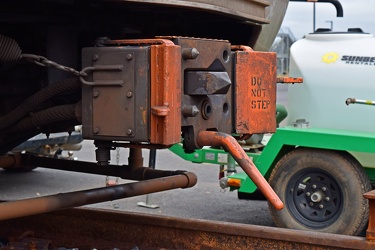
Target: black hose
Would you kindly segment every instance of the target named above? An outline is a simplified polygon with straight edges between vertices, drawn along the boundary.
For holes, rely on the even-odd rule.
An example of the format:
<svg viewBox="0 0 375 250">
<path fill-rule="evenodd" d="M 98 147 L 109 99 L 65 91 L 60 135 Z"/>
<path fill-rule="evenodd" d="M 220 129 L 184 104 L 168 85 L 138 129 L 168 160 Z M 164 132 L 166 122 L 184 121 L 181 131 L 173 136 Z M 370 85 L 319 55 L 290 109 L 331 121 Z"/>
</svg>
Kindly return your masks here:
<svg viewBox="0 0 375 250">
<path fill-rule="evenodd" d="M 61 122 L 71 120 L 77 120 L 75 113 L 76 107 L 77 104 L 69 104 L 57 106 L 41 111 L 34 113 L 28 117 L 24 118 L 13 126 L 7 132 L 21 131 L 30 129 L 40 127 L 58 122 Z"/>
<path fill-rule="evenodd" d="M 21 58 L 21 54 L 22 52 L 16 41 L 13 39 L 0 34 L 0 62 L 11 62 L 19 60 Z"/>
<path fill-rule="evenodd" d="M 81 84 L 78 78 L 69 78 L 71 79 L 66 79 L 62 81 L 55 84 L 52 84 L 44 88 L 27 99 L 19 106 L 15 109 L 4 116 L 0 117 L 0 130 L 4 129 L 10 126 L 16 122 L 21 119 L 29 113 L 34 111 L 35 108 L 42 104 L 46 101 L 53 97 L 65 92 L 69 90 L 70 91 L 78 90 L 81 88 Z"/>
</svg>

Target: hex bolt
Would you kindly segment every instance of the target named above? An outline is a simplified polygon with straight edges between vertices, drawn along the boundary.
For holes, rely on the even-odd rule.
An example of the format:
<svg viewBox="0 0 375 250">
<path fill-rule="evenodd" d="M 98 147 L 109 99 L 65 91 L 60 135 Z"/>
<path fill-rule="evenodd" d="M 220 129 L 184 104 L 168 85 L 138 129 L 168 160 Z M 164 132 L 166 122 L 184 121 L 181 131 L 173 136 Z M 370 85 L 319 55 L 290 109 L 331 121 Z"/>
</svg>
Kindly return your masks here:
<svg viewBox="0 0 375 250">
<path fill-rule="evenodd" d="M 94 99 L 95 98 L 99 97 L 100 94 L 99 91 L 94 91 L 93 94 Z"/>
<path fill-rule="evenodd" d="M 324 192 L 328 189 L 326 187 L 322 187 L 322 191 Z"/>
<path fill-rule="evenodd" d="M 311 194 L 312 193 L 308 192 L 307 191 L 306 196 L 310 196 Z"/>
<path fill-rule="evenodd" d="M 92 59 L 95 61 L 97 61 L 99 59 L 99 55 L 98 54 L 94 54 Z"/>
<path fill-rule="evenodd" d="M 93 134 L 98 134 L 100 132 L 100 128 L 99 127 L 95 127 L 93 132 L 95 133 Z"/>
<path fill-rule="evenodd" d="M 330 202 L 330 198 L 328 197 L 326 197 L 325 200 L 326 201 L 328 202 L 329 200 Z"/>
<path fill-rule="evenodd" d="M 321 203 L 319 206 L 320 209 L 323 209 L 324 207 Z"/>
<path fill-rule="evenodd" d="M 127 54 L 126 58 L 127 60 L 131 60 L 133 57 L 133 55 L 131 54 Z"/>
<path fill-rule="evenodd" d="M 312 184 L 312 188 L 315 189 L 318 187 L 314 184 L 313 186 Z"/>
<path fill-rule="evenodd" d="M 127 97 L 130 98 L 133 96 L 133 92 L 132 91 L 128 91 L 127 93 Z"/>
<path fill-rule="evenodd" d="M 126 135 L 131 135 L 132 133 L 132 129 L 128 129 L 126 133 L 128 134 Z"/>
<path fill-rule="evenodd" d="M 315 203 L 311 202 L 308 204 L 312 207 L 314 204 Z"/>
</svg>

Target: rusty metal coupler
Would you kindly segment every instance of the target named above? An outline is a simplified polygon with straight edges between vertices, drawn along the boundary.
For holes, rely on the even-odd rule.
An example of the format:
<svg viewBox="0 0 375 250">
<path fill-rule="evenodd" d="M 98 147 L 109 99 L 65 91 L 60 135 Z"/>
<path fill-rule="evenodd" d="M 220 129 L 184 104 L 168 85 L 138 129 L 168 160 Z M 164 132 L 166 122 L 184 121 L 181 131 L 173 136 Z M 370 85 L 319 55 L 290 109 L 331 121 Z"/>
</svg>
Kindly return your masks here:
<svg viewBox="0 0 375 250">
<path fill-rule="evenodd" d="M 84 48 L 82 55 L 82 72 L 88 75 L 80 77 L 83 84 L 82 99 L 82 129 L 84 138 L 102 141 L 125 141 L 131 144 L 157 145 L 161 147 L 168 147 L 183 140 L 185 151 L 191 152 L 200 147 L 197 138 L 200 131 L 214 131 L 241 136 L 262 133 L 274 132 L 276 128 L 276 54 L 272 52 L 257 52 L 246 46 L 233 46 L 226 40 L 203 39 L 180 37 L 159 37 L 154 39 L 128 40 L 116 40 L 102 39 L 99 46 Z"/>
</svg>

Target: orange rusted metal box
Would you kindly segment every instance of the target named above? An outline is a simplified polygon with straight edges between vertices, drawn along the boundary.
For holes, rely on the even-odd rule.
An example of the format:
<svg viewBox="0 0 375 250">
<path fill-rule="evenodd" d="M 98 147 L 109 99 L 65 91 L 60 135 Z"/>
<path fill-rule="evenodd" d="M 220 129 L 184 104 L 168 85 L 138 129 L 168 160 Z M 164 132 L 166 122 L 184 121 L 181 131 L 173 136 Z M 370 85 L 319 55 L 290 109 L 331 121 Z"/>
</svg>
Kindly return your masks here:
<svg viewBox="0 0 375 250">
<path fill-rule="evenodd" d="M 81 80 L 83 84 L 82 99 L 83 103 L 82 112 L 83 135 L 85 139 L 127 141 L 134 143 L 148 143 L 168 146 L 180 142 L 181 138 L 181 118 L 180 113 L 181 77 L 180 64 L 181 60 L 180 47 L 175 45 L 170 40 L 155 39 L 145 40 L 124 40 L 108 41 L 106 46 L 86 48 L 82 52 L 83 71 L 89 75 Z"/>
<path fill-rule="evenodd" d="M 236 100 L 235 105 L 235 133 L 240 134 L 254 134 L 275 132 L 276 128 L 276 53 L 270 52 L 257 52 L 245 46 L 241 46 L 235 53 L 235 95 Z"/>
</svg>

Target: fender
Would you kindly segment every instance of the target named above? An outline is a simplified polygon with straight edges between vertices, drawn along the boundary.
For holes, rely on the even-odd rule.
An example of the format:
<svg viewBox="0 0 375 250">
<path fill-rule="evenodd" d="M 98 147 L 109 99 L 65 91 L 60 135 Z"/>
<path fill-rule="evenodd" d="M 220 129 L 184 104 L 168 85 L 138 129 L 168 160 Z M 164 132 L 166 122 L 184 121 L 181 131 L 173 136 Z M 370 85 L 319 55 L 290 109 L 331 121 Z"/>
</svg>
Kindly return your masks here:
<svg viewBox="0 0 375 250">
<path fill-rule="evenodd" d="M 283 155 L 297 147 L 305 147 L 325 149 L 330 150 L 347 151 L 360 161 L 364 167 L 371 181 L 375 180 L 375 166 L 365 165 L 362 163 L 364 162 L 363 155 L 374 154 L 375 158 L 375 134 L 373 133 L 344 130 L 339 130 L 319 128 L 306 128 L 284 127 L 277 129 L 276 133 L 272 135 L 266 146 L 260 154 L 247 154 L 254 159 L 253 160 L 258 169 L 267 179 L 270 173 L 277 162 Z M 256 187 L 251 180 L 241 173 L 237 173 L 227 178 L 233 178 L 241 180 L 241 186 L 239 189 L 240 192 L 251 193 L 255 191 Z"/>
</svg>

